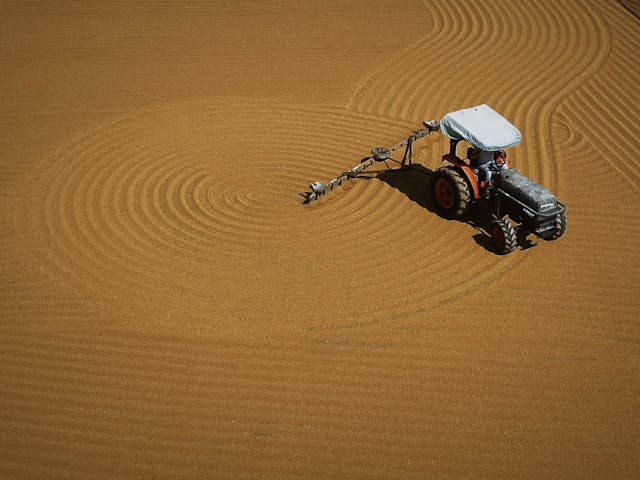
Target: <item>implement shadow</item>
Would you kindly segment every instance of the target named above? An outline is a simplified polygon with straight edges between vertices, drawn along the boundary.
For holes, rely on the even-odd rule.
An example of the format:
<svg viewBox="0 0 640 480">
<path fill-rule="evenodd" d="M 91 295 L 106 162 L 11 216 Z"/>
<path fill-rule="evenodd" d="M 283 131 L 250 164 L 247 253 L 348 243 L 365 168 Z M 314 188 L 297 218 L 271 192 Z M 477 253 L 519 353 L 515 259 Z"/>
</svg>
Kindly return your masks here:
<svg viewBox="0 0 640 480">
<path fill-rule="evenodd" d="M 393 188 L 401 192 L 414 202 L 433 213 L 437 213 L 435 201 L 432 195 L 434 179 L 434 172 L 420 164 L 414 164 L 407 168 L 389 169 L 377 174 L 375 178 L 378 178 Z"/>
</svg>

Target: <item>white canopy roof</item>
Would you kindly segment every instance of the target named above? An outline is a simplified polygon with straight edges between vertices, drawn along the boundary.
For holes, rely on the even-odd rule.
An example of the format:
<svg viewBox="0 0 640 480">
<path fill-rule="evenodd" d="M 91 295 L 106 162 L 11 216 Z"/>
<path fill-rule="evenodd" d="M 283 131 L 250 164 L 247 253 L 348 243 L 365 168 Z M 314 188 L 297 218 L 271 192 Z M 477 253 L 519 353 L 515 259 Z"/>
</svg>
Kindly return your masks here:
<svg viewBox="0 0 640 480">
<path fill-rule="evenodd" d="M 521 134 L 512 124 L 486 104 L 451 112 L 445 115 L 440 122 L 440 131 L 445 135 L 455 140 L 465 140 L 474 146 L 486 151 L 494 151 L 511 147 L 517 145 L 521 139 Z"/>
</svg>

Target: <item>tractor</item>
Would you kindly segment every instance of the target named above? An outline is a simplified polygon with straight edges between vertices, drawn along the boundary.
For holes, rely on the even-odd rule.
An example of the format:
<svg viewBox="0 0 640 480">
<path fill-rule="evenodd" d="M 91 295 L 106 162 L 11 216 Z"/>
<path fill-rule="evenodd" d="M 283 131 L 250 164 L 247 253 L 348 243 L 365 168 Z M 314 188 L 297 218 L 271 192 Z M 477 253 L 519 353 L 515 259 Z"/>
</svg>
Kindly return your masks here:
<svg viewBox="0 0 640 480">
<path fill-rule="evenodd" d="M 524 176 L 511 166 L 505 150 L 518 144 L 522 138 L 520 132 L 502 116 L 485 104 L 475 107 L 448 113 L 439 123 L 440 132 L 450 138 L 450 150 L 442 159 L 450 164 L 436 170 L 433 186 L 434 197 L 438 213 L 447 218 L 459 218 L 466 214 L 472 205 L 479 204 L 487 207 L 493 219 L 489 230 L 496 249 L 501 254 L 509 253 L 516 248 L 518 237 L 525 238 L 531 233 L 544 240 L 556 240 L 566 232 L 566 206 L 548 190 Z M 479 156 L 472 154 L 478 152 L 490 152 L 494 158 L 491 166 L 494 173 L 489 181 L 483 180 L 482 169 L 478 164 Z M 457 151 L 459 143 L 463 140 L 473 146 L 467 149 L 466 159 L 460 158 Z"/>
<path fill-rule="evenodd" d="M 450 139 L 450 151 L 441 158 L 447 164 L 433 172 L 433 199 L 436 211 L 443 217 L 449 219 L 463 218 L 473 206 L 487 209 L 491 216 L 490 235 L 496 251 L 500 254 L 508 254 L 515 249 L 519 241 L 523 241 L 531 234 L 544 240 L 556 240 L 563 236 L 567 228 L 566 213 L 567 207 L 548 190 L 524 176 L 511 166 L 505 150 L 520 143 L 521 134 L 511 123 L 486 104 L 447 113 L 439 122 L 434 120 L 423 122 L 424 129 L 416 131 L 405 140 L 389 148 L 377 147 L 355 167 L 329 182 L 315 182 L 310 185 L 311 192 L 306 194 L 306 203 L 311 203 L 346 182 L 357 177 L 367 168 L 376 162 L 388 162 L 394 152 L 404 147 L 405 151 L 401 163 L 401 168 L 412 168 L 413 143 L 430 134 L 438 131 Z M 463 159 L 458 154 L 458 146 L 463 140 L 470 145 Z"/>
</svg>

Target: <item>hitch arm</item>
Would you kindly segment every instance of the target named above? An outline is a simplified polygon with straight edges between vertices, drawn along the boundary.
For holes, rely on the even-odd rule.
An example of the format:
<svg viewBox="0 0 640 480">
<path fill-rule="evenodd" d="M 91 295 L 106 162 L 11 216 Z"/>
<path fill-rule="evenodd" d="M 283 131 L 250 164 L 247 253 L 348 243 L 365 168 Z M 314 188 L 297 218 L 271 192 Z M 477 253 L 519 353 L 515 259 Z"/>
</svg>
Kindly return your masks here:
<svg viewBox="0 0 640 480">
<path fill-rule="evenodd" d="M 408 138 L 389 148 L 380 147 L 376 147 L 371 150 L 371 156 L 367 157 L 348 171 L 333 179 L 326 182 L 317 181 L 310 184 L 309 187 L 311 191 L 306 193 L 306 197 L 305 204 L 312 203 L 344 183 L 356 177 L 363 171 L 368 168 L 376 162 L 386 162 L 394 152 L 404 147 L 405 150 L 401 165 L 406 166 L 411 166 L 413 157 L 413 143 L 423 138 L 431 133 L 439 130 L 439 123 L 435 120 L 423 121 L 424 128 L 414 132 Z"/>
</svg>

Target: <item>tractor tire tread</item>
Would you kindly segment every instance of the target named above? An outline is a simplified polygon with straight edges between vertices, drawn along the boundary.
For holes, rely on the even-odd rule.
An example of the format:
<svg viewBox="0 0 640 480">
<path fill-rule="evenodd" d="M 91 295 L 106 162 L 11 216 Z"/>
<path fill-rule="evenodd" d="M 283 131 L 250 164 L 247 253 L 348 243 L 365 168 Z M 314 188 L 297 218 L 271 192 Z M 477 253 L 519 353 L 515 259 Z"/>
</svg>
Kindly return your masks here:
<svg viewBox="0 0 640 480">
<path fill-rule="evenodd" d="M 504 245 L 500 245 L 496 244 L 494 239 L 494 244 L 499 254 L 507 254 L 511 252 L 516 248 L 517 244 L 517 234 L 514 227 L 505 217 L 499 218 L 493 221 L 491 226 L 492 230 L 497 227 L 501 230 L 504 238 Z"/>
<path fill-rule="evenodd" d="M 440 208 L 447 218 L 458 218 L 464 215 L 467 211 L 470 205 L 471 196 L 469 188 L 464 178 L 452 167 L 443 167 L 437 170 L 436 175 L 439 177 L 446 178 L 454 188 L 456 192 L 456 201 L 454 207 L 444 211 L 440 206 Z"/>
<path fill-rule="evenodd" d="M 556 232 L 548 239 L 552 241 L 561 238 L 565 234 L 567 226 L 567 222 L 566 217 L 564 213 L 561 213 L 557 215 L 555 222 L 556 228 Z"/>
</svg>

